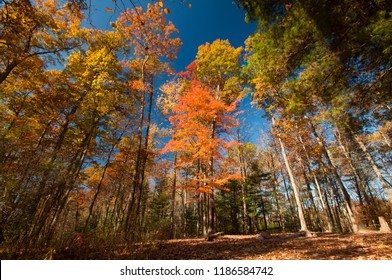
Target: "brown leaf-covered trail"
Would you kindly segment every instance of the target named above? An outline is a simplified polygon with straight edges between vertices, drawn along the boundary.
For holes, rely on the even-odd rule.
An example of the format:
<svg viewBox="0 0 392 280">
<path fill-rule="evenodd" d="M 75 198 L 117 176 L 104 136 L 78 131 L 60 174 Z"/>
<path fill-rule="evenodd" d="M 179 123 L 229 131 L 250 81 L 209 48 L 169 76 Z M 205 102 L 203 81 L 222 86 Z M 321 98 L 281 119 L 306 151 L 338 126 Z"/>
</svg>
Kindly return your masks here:
<svg viewBox="0 0 392 280">
<path fill-rule="evenodd" d="M 392 260 L 392 234 L 388 233 L 340 234 L 319 233 L 316 237 L 308 238 L 299 236 L 295 234 L 274 234 L 271 239 L 257 240 L 254 235 L 246 235 L 238 236 L 228 235 L 217 238 L 212 242 L 208 242 L 203 238 L 179 240 L 171 240 L 163 242 L 155 242 L 148 244 L 139 245 L 134 252 L 131 257 L 136 259 L 252 259 L 283 260 L 304 260 L 308 259 L 319 260 L 331 259 L 336 260 L 342 260 L 347 259 L 352 260 L 363 259 L 372 260 L 385 259 Z M 126 252 L 117 256 L 121 258 L 130 257 Z"/>
<path fill-rule="evenodd" d="M 128 259 L 151 260 L 190 260 L 194 259 L 205 260 L 215 259 L 222 260 L 250 260 L 254 259 L 275 260 L 392 260 L 392 233 L 335 234 L 331 233 L 318 233 L 316 237 L 305 237 L 290 233 L 272 234 L 270 239 L 258 240 L 255 235 L 231 235 L 221 236 L 210 243 L 203 238 L 184 239 L 161 241 L 155 241 L 139 243 L 129 247 L 125 245 L 110 245 L 99 243 L 89 242 L 78 244 L 71 248 L 38 248 L 32 249 L 0 248 L 1 259 L 47 259 L 49 251 L 52 259 Z"/>
</svg>

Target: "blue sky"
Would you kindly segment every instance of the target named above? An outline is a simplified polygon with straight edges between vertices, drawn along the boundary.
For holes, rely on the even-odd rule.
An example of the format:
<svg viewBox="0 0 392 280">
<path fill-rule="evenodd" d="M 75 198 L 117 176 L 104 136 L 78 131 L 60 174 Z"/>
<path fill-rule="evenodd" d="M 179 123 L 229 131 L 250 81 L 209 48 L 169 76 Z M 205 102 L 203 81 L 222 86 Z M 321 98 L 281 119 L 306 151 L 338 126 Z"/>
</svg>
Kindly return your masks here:
<svg viewBox="0 0 392 280">
<path fill-rule="evenodd" d="M 247 24 L 244 20 L 244 11 L 233 4 L 231 0 L 189 0 L 185 3 L 181 3 L 181 0 L 166 0 L 165 4 L 170 10 L 170 14 L 167 15 L 168 20 L 172 21 L 179 31 L 179 35 L 183 43 L 183 45 L 173 66 L 178 71 L 182 71 L 188 64 L 194 60 L 198 46 L 219 39 L 228 39 L 234 47 L 244 46 L 244 42 L 256 29 L 256 24 Z M 117 15 L 112 13 L 105 12 L 106 7 L 115 10 L 115 4 L 110 0 L 92 1 L 92 2 L 91 18 L 94 25 L 99 28 L 104 29 L 108 27 L 110 22 L 115 20 Z M 153 1 L 143 0 L 134 0 L 133 3 L 137 6 L 145 6 Z M 127 8 L 132 8 L 132 3 L 128 0 L 122 0 Z M 193 7 L 188 8 L 189 2 Z M 121 9 L 123 4 L 118 4 Z"/>
<path fill-rule="evenodd" d="M 165 5 L 171 12 L 167 16 L 168 20 L 172 21 L 179 31 L 179 36 L 183 43 L 177 59 L 173 64 L 173 68 L 177 71 L 183 71 L 187 65 L 194 60 L 199 46 L 208 42 L 212 42 L 217 39 L 228 39 L 231 44 L 235 47 L 244 46 L 244 42 L 256 29 L 256 24 L 249 24 L 244 21 L 245 12 L 232 3 L 232 0 L 186 0 L 185 4 L 179 0 L 165 0 Z M 250 97 L 246 97 L 241 103 L 240 110 L 244 111 L 242 117 L 244 126 L 249 127 L 249 141 L 257 143 L 261 129 L 268 130 L 266 122 L 262 118 L 262 112 L 254 109 L 250 103 Z M 112 13 L 105 12 L 106 7 L 115 10 L 115 4 L 110 0 L 93 1 L 92 0 L 91 19 L 94 25 L 98 28 L 106 29 L 109 25 L 110 21 L 114 21 L 117 15 Z M 147 3 L 151 3 L 153 1 L 141 0 L 133 0 L 136 6 L 142 6 L 146 7 Z M 128 9 L 133 7 L 129 0 L 121 0 Z M 117 0 L 117 4 L 122 7 L 121 1 Z M 189 3 L 193 6 L 191 8 L 187 7 Z"/>
</svg>

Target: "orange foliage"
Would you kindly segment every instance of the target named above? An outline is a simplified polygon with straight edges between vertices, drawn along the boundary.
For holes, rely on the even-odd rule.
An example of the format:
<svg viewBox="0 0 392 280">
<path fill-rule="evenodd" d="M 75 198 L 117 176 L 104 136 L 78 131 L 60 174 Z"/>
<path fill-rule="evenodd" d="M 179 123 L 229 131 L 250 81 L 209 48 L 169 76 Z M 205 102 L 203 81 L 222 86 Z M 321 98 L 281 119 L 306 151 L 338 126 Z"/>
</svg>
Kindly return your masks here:
<svg viewBox="0 0 392 280">
<path fill-rule="evenodd" d="M 128 10 L 121 15 L 116 23 L 116 25 L 119 30 L 123 30 L 124 37 L 129 41 L 129 44 L 134 46 L 134 56 L 142 56 L 149 55 L 156 58 L 165 57 L 171 60 L 175 59 L 182 41 L 178 38 L 172 38 L 173 33 L 174 34 L 179 32 L 171 22 L 167 22 L 159 2 L 158 2 L 153 5 L 148 4 L 147 11 L 144 12 L 141 7 L 136 8 L 136 10 Z M 168 14 L 168 8 L 163 8 L 164 12 Z"/>
<path fill-rule="evenodd" d="M 170 117 L 170 121 L 174 128 L 174 135 L 167 145 L 163 148 L 162 153 L 173 152 L 178 152 L 178 160 L 177 165 L 183 167 L 188 167 L 196 163 L 211 167 L 211 159 L 216 164 L 223 159 L 222 151 L 237 144 L 234 140 L 228 144 L 220 132 L 228 132 L 237 124 L 232 114 L 236 107 L 235 103 L 227 105 L 221 100 L 215 97 L 211 91 L 202 87 L 198 82 L 192 82 L 191 86 L 188 92 L 179 97 L 178 102 L 172 110 L 175 115 Z M 225 179 L 220 179 L 218 175 L 205 172 L 199 172 L 194 180 L 189 184 L 195 193 L 200 193 L 202 192 L 211 193 L 213 188 L 221 188 L 227 181 L 231 177 L 225 176 Z"/>
</svg>

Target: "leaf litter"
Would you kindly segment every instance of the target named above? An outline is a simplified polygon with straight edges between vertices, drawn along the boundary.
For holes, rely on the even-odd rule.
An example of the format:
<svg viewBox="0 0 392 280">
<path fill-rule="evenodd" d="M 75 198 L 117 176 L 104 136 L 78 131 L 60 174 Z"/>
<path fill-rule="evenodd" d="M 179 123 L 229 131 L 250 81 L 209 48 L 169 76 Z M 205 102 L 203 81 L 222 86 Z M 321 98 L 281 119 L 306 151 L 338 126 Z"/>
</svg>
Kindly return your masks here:
<svg viewBox="0 0 392 280">
<path fill-rule="evenodd" d="M 56 249 L 52 259 L 116 259 L 161 260 L 251 260 L 261 259 L 266 260 L 392 260 L 392 233 L 373 233 L 355 234 L 319 233 L 314 237 L 307 237 L 301 236 L 297 233 L 275 233 L 268 239 L 258 240 L 255 235 L 224 235 L 209 242 L 204 238 L 196 238 L 143 242 L 127 246 L 123 244 L 103 246 L 98 249 L 91 245 L 87 248 L 80 247 L 78 248 Z M 43 248 L 39 250 L 25 250 L 11 254 L 10 248 L 0 248 L 0 256 L 4 259 L 40 259 L 50 248 Z"/>
</svg>

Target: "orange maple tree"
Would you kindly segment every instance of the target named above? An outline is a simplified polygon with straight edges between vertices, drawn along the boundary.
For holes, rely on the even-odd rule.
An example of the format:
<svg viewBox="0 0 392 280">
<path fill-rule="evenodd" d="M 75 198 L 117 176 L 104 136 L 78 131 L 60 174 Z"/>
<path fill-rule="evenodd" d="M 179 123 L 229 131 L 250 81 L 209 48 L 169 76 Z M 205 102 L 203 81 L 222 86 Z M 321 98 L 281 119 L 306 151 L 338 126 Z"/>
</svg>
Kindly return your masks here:
<svg viewBox="0 0 392 280">
<path fill-rule="evenodd" d="M 233 141 L 229 142 L 223 135 L 229 133 L 231 128 L 235 127 L 238 124 L 233 115 L 236 108 L 235 101 L 227 106 L 223 101 L 216 98 L 211 90 L 201 86 L 199 82 L 192 81 L 188 91 L 178 98 L 178 102 L 172 110 L 174 115 L 170 117 L 170 121 L 174 129 L 174 133 L 172 138 L 164 148 L 162 153 L 172 152 L 177 153 L 177 164 L 176 168 L 196 166 L 193 179 L 188 181 L 184 187 L 196 195 L 203 193 L 213 195 L 214 188 L 224 189 L 224 185 L 227 181 L 236 177 L 236 175 L 217 172 L 213 165 L 217 165 L 224 159 L 223 154 L 224 150 L 235 144 Z M 211 128 L 214 123 L 216 130 L 213 134 Z M 209 227 L 213 229 L 213 225 L 210 224 Z"/>
</svg>

